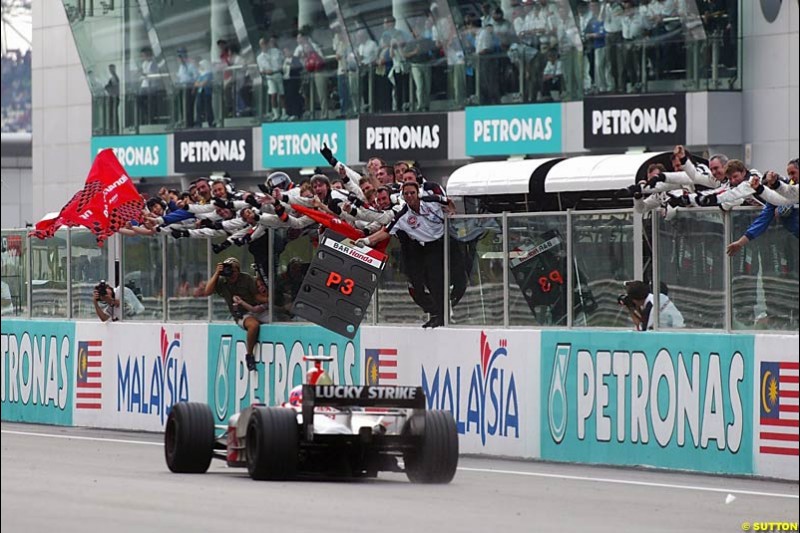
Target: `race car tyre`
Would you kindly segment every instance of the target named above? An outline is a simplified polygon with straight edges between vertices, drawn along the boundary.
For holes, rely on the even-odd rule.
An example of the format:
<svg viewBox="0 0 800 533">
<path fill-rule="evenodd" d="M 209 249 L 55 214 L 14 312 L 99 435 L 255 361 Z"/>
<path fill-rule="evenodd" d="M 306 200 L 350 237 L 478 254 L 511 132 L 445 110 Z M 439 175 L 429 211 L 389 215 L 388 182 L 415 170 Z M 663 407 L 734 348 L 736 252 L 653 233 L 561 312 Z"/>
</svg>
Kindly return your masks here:
<svg viewBox="0 0 800 533">
<path fill-rule="evenodd" d="M 426 411 L 425 428 L 420 444 L 414 449 L 404 453 L 404 460 L 407 478 L 414 483 L 449 483 L 454 477 L 458 462 L 459 449 L 457 429 L 451 412 L 439 410 Z"/>
<path fill-rule="evenodd" d="M 215 437 L 213 415 L 209 406 L 203 403 L 191 402 L 180 402 L 173 406 L 168 417 L 165 428 L 165 456 L 168 467 L 173 473 L 205 473 L 209 468 L 213 455 Z"/>
<path fill-rule="evenodd" d="M 251 478 L 257 480 L 284 480 L 293 478 L 296 474 L 298 458 L 299 438 L 298 426 L 295 411 L 291 409 L 272 407 L 259 407 L 254 410 L 249 421 L 246 434 L 247 466 Z"/>
</svg>

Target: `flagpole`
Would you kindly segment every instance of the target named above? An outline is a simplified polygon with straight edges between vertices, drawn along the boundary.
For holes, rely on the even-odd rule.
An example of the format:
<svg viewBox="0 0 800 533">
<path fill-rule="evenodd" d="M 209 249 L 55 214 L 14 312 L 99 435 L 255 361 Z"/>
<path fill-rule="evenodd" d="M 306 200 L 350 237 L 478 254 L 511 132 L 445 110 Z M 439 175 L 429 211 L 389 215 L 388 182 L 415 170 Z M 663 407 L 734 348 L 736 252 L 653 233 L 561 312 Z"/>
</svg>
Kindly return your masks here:
<svg viewBox="0 0 800 533">
<path fill-rule="evenodd" d="M 114 287 L 120 287 L 120 261 L 122 249 L 122 235 L 118 233 L 114 237 L 114 244 L 115 248 L 114 259 Z"/>
</svg>

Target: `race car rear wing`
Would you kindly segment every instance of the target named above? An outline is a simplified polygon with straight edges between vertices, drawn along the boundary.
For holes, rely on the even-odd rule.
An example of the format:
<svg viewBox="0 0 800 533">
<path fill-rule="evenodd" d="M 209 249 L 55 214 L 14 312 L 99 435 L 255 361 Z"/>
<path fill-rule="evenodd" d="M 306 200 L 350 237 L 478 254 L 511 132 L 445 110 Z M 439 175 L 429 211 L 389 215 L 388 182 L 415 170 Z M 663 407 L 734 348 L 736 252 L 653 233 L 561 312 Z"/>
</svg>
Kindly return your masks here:
<svg viewBox="0 0 800 533">
<path fill-rule="evenodd" d="M 308 440 L 313 440 L 313 431 L 314 410 L 316 406 L 345 407 L 375 407 L 380 408 L 425 409 L 426 401 L 422 387 L 404 386 L 369 386 L 347 385 L 304 385 L 302 409 L 304 434 Z"/>
</svg>

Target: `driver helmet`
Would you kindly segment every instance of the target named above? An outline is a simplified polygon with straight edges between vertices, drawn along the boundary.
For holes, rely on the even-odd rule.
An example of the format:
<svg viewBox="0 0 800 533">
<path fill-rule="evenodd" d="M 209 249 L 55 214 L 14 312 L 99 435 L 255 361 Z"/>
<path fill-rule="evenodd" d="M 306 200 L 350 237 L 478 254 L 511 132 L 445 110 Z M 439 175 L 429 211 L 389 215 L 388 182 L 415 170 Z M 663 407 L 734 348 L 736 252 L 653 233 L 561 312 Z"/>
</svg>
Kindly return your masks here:
<svg viewBox="0 0 800 533">
<path fill-rule="evenodd" d="M 265 184 L 267 188 L 271 191 L 275 189 L 275 188 L 279 188 L 284 191 L 291 189 L 294 185 L 290 177 L 286 173 L 278 171 L 270 174 L 266 179 Z"/>
<path fill-rule="evenodd" d="M 334 383 L 328 374 L 324 369 L 318 368 L 315 366 L 307 371 L 306 378 L 306 382 L 311 385 L 330 385 Z"/>
<path fill-rule="evenodd" d="M 289 400 L 289 405 L 296 407 L 302 406 L 302 397 L 303 399 L 302 390 L 303 385 L 299 385 L 295 387 L 290 391 Z"/>
</svg>

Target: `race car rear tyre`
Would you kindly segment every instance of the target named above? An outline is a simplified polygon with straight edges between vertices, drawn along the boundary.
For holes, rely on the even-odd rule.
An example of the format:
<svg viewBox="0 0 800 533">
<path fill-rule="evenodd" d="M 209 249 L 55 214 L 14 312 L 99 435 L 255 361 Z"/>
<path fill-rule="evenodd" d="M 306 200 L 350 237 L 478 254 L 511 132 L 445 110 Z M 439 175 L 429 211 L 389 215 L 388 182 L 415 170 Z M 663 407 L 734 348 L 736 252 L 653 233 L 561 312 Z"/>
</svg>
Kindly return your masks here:
<svg viewBox="0 0 800 533">
<path fill-rule="evenodd" d="M 181 402 L 174 405 L 171 410 L 165 428 L 165 456 L 168 467 L 173 473 L 205 473 L 208 469 L 212 459 L 215 439 L 213 414 L 207 404 L 194 402 Z"/>
<path fill-rule="evenodd" d="M 291 409 L 272 407 L 259 407 L 254 410 L 248 424 L 246 437 L 247 459 L 247 468 L 252 479 L 259 480 L 284 480 L 293 478 L 296 474 L 298 458 L 299 438 L 298 426 L 295 411 Z"/>
<path fill-rule="evenodd" d="M 451 412 L 439 410 L 426 411 L 425 428 L 420 445 L 414 449 L 404 453 L 404 460 L 407 477 L 414 483 L 449 483 L 454 477 L 458 462 L 459 449 L 457 429 Z"/>
</svg>

